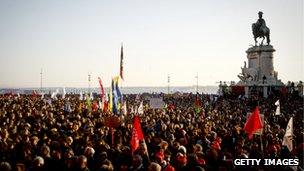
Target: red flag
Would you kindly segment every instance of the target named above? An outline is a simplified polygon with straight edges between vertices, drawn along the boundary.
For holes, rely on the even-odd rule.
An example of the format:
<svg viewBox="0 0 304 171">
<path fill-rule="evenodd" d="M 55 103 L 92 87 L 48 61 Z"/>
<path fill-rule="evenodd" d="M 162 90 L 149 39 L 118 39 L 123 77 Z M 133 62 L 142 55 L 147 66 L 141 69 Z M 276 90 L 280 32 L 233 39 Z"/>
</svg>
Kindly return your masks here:
<svg viewBox="0 0 304 171">
<path fill-rule="evenodd" d="M 104 105 L 103 112 L 106 112 L 108 109 L 108 102 L 106 101 L 105 100 Z"/>
<path fill-rule="evenodd" d="M 37 97 L 38 93 L 37 94 L 36 90 L 33 90 L 32 92 L 32 96 L 35 97 Z"/>
<path fill-rule="evenodd" d="M 139 141 L 144 140 L 144 136 L 141 128 L 140 120 L 139 116 L 134 116 L 133 125 L 132 135 L 131 142 L 131 148 L 133 153 L 139 146 Z"/>
<path fill-rule="evenodd" d="M 254 133 L 258 130 L 262 128 L 263 128 L 263 124 L 260 117 L 259 107 L 257 106 L 254 111 L 252 115 L 249 118 L 245 124 L 244 129 L 246 133 L 248 133 L 249 140 L 250 139 L 252 139 Z"/>
<path fill-rule="evenodd" d="M 124 79 L 123 74 L 123 45 L 121 45 L 121 50 L 120 63 L 120 75 L 121 79 Z"/>
</svg>

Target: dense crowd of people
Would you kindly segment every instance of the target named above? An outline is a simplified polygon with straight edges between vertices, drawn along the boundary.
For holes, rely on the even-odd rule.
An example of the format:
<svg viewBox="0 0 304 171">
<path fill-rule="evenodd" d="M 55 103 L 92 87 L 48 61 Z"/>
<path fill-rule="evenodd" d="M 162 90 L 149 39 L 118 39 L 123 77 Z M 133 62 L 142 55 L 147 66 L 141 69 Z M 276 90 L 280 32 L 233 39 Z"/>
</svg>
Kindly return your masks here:
<svg viewBox="0 0 304 171">
<path fill-rule="evenodd" d="M 267 98 L 257 97 L 248 98 L 237 96 L 227 95 L 219 97 L 204 95 L 199 96 L 201 104 L 199 112 L 197 112 L 195 103 L 197 95 L 188 93 L 173 95 L 158 94 L 164 99 L 166 107 L 162 109 L 151 109 L 146 101 L 144 101 L 144 113 L 140 115 L 141 124 L 144 135 L 144 139 L 136 150 L 132 152 L 130 143 L 132 132 L 134 109 L 144 98 L 137 95 L 124 95 L 124 99 L 128 105 L 128 113 L 119 115 L 119 124 L 113 128 L 108 126 L 105 121 L 114 114 L 108 111 L 104 112 L 100 109 L 93 106 L 93 110 L 89 110 L 85 100 L 79 100 L 79 95 L 68 94 L 64 99 L 60 98 L 55 100 L 46 95 L 43 99 L 38 96 L 26 95 L 0 95 L 0 171 L 7 171 L 13 170 L 22 171 L 106 171 L 116 170 L 121 171 L 141 171 L 146 170 L 157 171 L 236 170 L 291 170 L 296 168 L 280 166 L 254 166 L 238 167 L 233 164 L 233 158 L 298 158 L 300 163 L 297 169 L 303 168 L 303 151 L 304 147 L 303 134 L 303 98 L 295 94 L 271 95 Z M 261 135 L 255 135 L 251 141 L 243 130 L 248 115 L 257 105 L 260 109 L 260 113 L 264 115 L 264 127 Z M 293 151 L 289 151 L 282 143 L 289 117 L 294 117 Z M 281 115 L 274 115 L 276 108 L 275 103 L 280 99 Z M 70 110 L 65 110 L 68 102 Z M 95 97 L 96 102 L 99 97 Z"/>
</svg>

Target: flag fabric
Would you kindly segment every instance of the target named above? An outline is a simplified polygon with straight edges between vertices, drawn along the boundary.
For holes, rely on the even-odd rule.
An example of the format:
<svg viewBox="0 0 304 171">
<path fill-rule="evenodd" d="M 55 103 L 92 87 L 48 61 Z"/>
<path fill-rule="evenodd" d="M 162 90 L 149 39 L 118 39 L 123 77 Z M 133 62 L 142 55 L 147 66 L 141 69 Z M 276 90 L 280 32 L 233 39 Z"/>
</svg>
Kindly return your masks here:
<svg viewBox="0 0 304 171">
<path fill-rule="evenodd" d="M 259 107 L 257 106 L 251 116 L 250 116 L 245 124 L 244 129 L 246 133 L 248 133 L 249 140 L 250 139 L 252 139 L 254 133 L 260 129 L 263 128 L 263 124 L 260 117 Z"/>
<path fill-rule="evenodd" d="M 100 109 L 102 111 L 104 107 L 104 103 L 100 101 L 98 101 L 98 109 Z"/>
<path fill-rule="evenodd" d="M 41 94 L 41 99 L 44 99 L 44 95 L 46 94 L 42 93 Z"/>
<path fill-rule="evenodd" d="M 131 142 L 131 149 L 133 153 L 139 146 L 139 141 L 140 141 L 144 140 L 144 136 L 141 128 L 140 119 L 138 115 L 136 115 L 134 116 L 133 125 L 132 135 Z"/>
<path fill-rule="evenodd" d="M 84 100 L 83 94 L 84 93 L 80 92 L 79 100 Z"/>
<path fill-rule="evenodd" d="M 285 134 L 283 138 L 283 139 L 282 145 L 284 146 L 288 146 L 286 147 L 290 150 L 288 151 L 292 151 L 293 149 L 293 142 L 292 144 L 293 136 L 293 117 L 291 117 L 288 123 Z"/>
<path fill-rule="evenodd" d="M 63 98 L 64 100 L 66 93 L 65 87 L 64 86 L 63 91 L 62 99 Z"/>
<path fill-rule="evenodd" d="M 111 87 L 112 91 L 112 111 L 114 114 L 118 114 L 118 110 L 117 108 L 118 104 L 118 100 L 117 91 L 115 87 L 115 83 L 116 79 L 114 77 L 112 80 L 112 89 Z"/>
<path fill-rule="evenodd" d="M 112 91 L 112 87 L 111 85 L 110 91 L 109 95 L 108 93 L 109 103 L 108 108 L 110 112 L 114 111 L 112 110 L 113 104 L 113 100 Z"/>
<path fill-rule="evenodd" d="M 137 111 L 139 115 L 140 114 L 143 114 L 144 112 L 143 102 L 141 100 L 140 106 L 139 106 Z"/>
<path fill-rule="evenodd" d="M 53 92 L 51 96 L 51 98 L 56 99 L 57 99 L 57 94 L 59 93 L 59 89 L 56 89 L 56 92 Z"/>
<path fill-rule="evenodd" d="M 120 91 L 118 86 L 119 80 L 119 76 L 115 76 L 117 77 L 113 77 L 111 85 L 110 100 L 110 106 L 111 112 L 113 112 L 115 114 L 119 114 L 120 109 L 121 109 L 123 98 L 121 91 Z"/>
<path fill-rule="evenodd" d="M 119 77 L 115 77 L 115 87 L 117 94 L 117 96 L 120 104 L 121 103 L 123 102 L 123 97 L 118 85 L 119 79 Z"/>
<path fill-rule="evenodd" d="M 100 87 L 101 93 L 101 97 L 103 105 L 104 107 L 105 99 L 105 94 L 103 86 L 102 81 L 100 77 L 98 77 Z M 102 107 L 102 109 L 103 109 L 103 108 Z"/>
<path fill-rule="evenodd" d="M 38 93 L 37 94 L 36 90 L 33 90 L 32 92 L 32 96 L 35 97 L 37 97 Z"/>
<path fill-rule="evenodd" d="M 117 110 L 120 111 L 121 109 L 121 107 L 123 104 L 122 105 L 123 101 L 123 97 L 118 85 L 119 83 L 119 76 L 115 76 L 117 77 L 114 77 L 114 86 L 117 97 L 117 102 L 116 107 L 117 105 Z"/>
<path fill-rule="evenodd" d="M 124 80 L 123 71 L 123 45 L 121 45 L 121 49 L 120 62 L 120 77 L 123 81 Z"/>
<path fill-rule="evenodd" d="M 276 111 L 275 115 L 280 115 L 281 114 L 280 111 L 280 103 L 278 99 L 275 103 L 276 107 Z"/>
</svg>

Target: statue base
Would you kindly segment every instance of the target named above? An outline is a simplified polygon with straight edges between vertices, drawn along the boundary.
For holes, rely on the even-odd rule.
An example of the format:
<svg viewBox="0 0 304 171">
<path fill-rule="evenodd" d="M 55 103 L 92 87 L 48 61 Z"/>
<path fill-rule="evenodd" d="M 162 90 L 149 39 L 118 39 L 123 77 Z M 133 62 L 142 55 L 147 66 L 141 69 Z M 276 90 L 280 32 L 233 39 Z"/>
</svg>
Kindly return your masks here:
<svg viewBox="0 0 304 171">
<path fill-rule="evenodd" d="M 251 86 L 255 85 L 256 86 L 283 86 L 284 84 L 278 78 L 278 72 L 275 71 L 273 65 L 273 52 L 275 52 L 275 49 L 270 45 L 262 45 L 260 46 L 255 46 L 248 48 L 246 52 L 247 54 L 248 64 L 248 68 L 246 65 L 242 68 L 242 72 L 239 76 L 241 80 L 236 84 L 238 85 Z"/>
</svg>

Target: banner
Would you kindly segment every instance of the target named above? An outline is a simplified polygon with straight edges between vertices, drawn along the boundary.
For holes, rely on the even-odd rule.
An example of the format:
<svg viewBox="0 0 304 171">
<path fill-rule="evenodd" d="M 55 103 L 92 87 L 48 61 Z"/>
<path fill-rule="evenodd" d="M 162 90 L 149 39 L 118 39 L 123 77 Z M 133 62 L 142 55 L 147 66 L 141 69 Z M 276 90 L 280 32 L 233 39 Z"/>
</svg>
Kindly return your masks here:
<svg viewBox="0 0 304 171">
<path fill-rule="evenodd" d="M 149 104 L 150 108 L 155 109 L 162 109 L 165 105 L 165 104 L 162 98 L 150 98 L 150 100 Z"/>
</svg>

